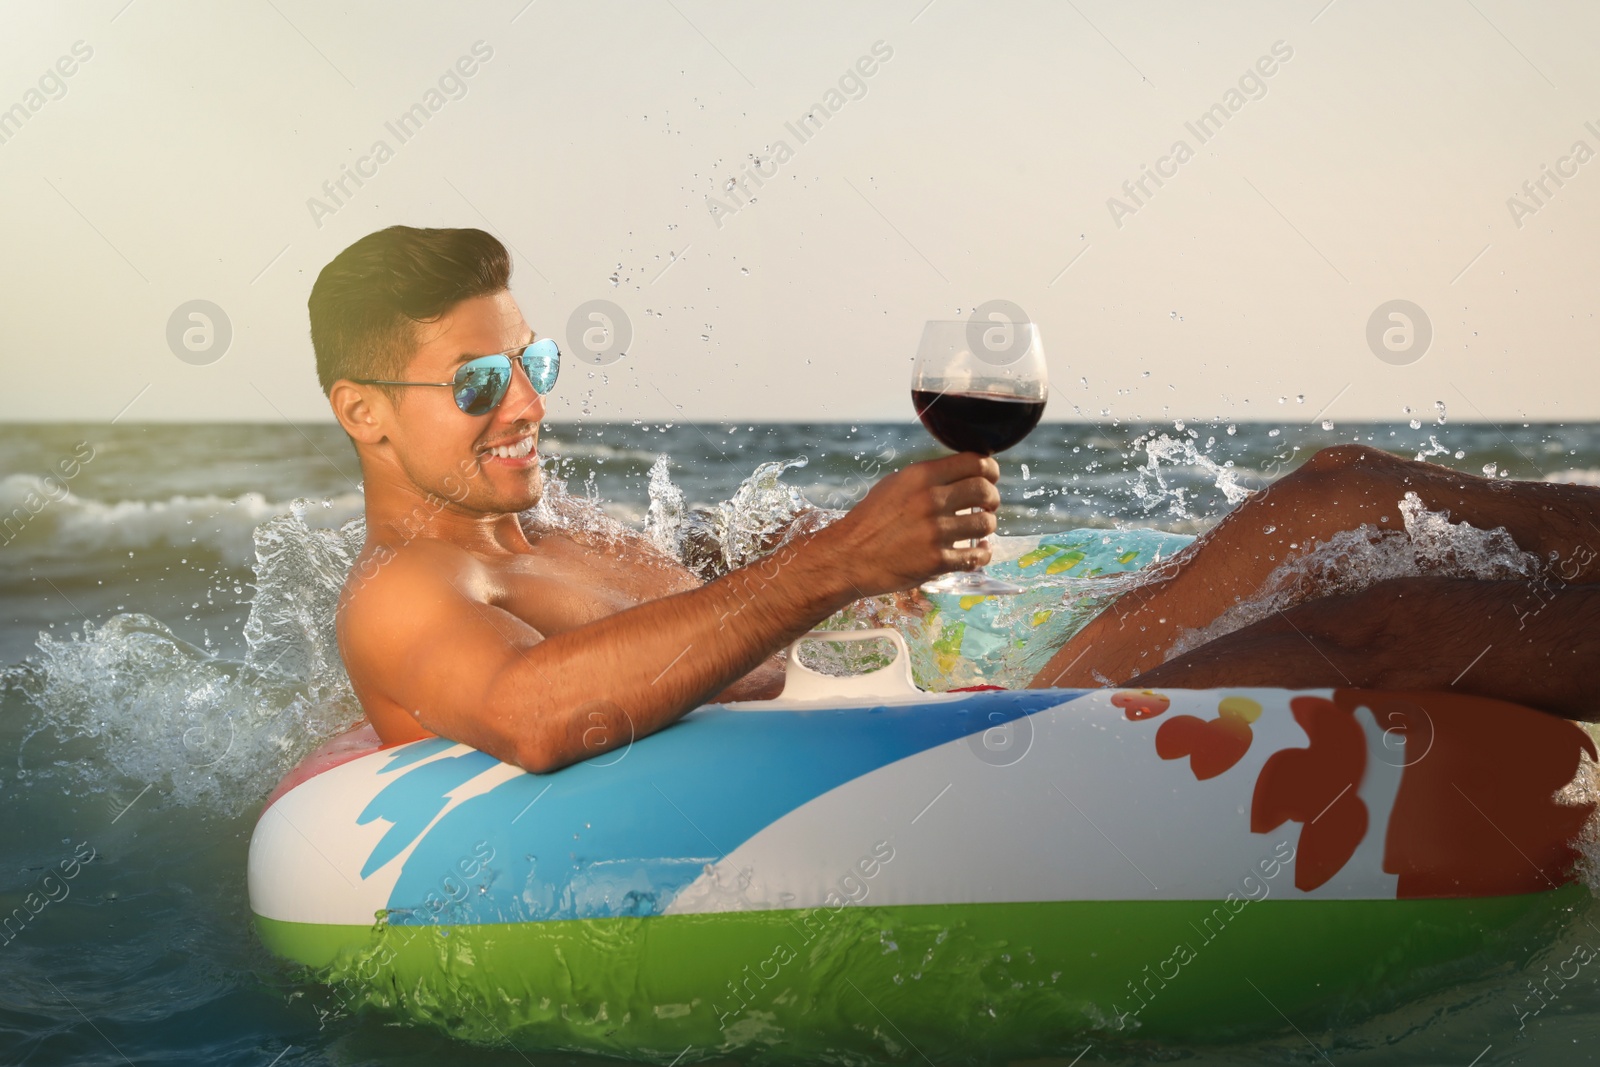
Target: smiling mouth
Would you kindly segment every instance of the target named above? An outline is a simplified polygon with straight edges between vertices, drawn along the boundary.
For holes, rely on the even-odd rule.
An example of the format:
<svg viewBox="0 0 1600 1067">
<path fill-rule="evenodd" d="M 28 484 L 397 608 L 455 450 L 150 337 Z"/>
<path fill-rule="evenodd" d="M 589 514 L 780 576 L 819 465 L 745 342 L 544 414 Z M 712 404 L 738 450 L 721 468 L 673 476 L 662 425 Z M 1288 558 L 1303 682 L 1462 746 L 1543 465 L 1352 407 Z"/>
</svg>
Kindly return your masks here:
<svg viewBox="0 0 1600 1067">
<path fill-rule="evenodd" d="M 534 436 L 530 434 L 504 445 L 484 449 L 481 454 L 506 459 L 513 459 L 524 458 L 532 453 L 534 446 Z"/>
</svg>

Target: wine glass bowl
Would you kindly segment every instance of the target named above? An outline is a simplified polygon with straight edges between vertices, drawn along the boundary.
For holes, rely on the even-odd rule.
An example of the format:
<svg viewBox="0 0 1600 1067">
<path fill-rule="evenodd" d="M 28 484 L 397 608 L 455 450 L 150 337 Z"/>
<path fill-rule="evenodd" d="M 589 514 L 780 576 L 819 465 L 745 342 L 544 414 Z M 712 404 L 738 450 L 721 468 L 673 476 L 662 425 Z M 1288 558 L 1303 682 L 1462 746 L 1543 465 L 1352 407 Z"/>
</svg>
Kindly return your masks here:
<svg viewBox="0 0 1600 1067">
<path fill-rule="evenodd" d="M 1005 451 L 1023 440 L 1037 425 L 1043 413 L 1048 393 L 1048 376 L 1037 325 L 1031 322 L 974 319 L 926 322 L 918 349 L 912 376 L 912 400 L 919 419 L 936 440 L 955 451 L 970 451 L 989 456 Z M 993 578 L 980 567 L 977 571 L 948 573 L 922 585 L 923 592 L 969 595 L 1006 595 L 1022 592 L 1022 587 Z"/>
</svg>

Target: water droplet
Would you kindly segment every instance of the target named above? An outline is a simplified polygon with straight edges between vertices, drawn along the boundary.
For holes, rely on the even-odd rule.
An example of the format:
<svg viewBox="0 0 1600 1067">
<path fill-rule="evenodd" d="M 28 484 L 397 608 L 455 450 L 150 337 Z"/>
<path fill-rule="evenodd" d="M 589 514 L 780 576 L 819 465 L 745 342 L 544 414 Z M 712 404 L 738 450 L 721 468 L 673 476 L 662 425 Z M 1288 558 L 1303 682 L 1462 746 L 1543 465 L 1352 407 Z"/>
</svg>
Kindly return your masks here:
<svg viewBox="0 0 1600 1067">
<path fill-rule="evenodd" d="M 1334 422 L 1330 419 L 1323 419 L 1320 425 L 1324 431 L 1330 431 L 1334 429 Z"/>
<path fill-rule="evenodd" d="M 747 277 L 750 273 L 749 267 L 741 267 L 740 270 L 741 275 L 746 275 Z"/>
</svg>

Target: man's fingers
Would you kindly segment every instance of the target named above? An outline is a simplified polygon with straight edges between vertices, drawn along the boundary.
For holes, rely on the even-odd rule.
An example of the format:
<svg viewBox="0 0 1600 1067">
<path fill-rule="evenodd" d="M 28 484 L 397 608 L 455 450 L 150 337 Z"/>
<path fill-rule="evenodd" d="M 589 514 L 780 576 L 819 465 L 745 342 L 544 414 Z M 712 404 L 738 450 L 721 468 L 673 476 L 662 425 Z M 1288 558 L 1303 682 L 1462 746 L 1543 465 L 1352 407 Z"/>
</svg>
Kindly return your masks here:
<svg viewBox="0 0 1600 1067">
<path fill-rule="evenodd" d="M 988 564 L 991 559 L 991 551 L 988 546 L 981 544 L 970 548 L 957 548 L 947 549 L 944 554 L 945 571 L 975 570 Z"/>
<path fill-rule="evenodd" d="M 935 501 L 941 511 L 952 511 L 975 507 L 990 511 L 997 510 L 1001 502 L 1000 494 L 994 483 L 982 477 L 972 477 L 933 491 Z"/>
<path fill-rule="evenodd" d="M 997 518 L 992 512 L 981 511 L 971 514 L 946 516 L 939 519 L 937 526 L 942 544 L 960 540 L 982 538 L 994 533 L 997 528 Z"/>
<path fill-rule="evenodd" d="M 994 458 L 970 452 L 963 452 L 955 455 L 918 464 L 928 478 L 928 485 L 947 485 L 969 478 L 982 478 L 992 483 L 999 480 L 999 464 Z"/>
<path fill-rule="evenodd" d="M 863 574 L 880 567 L 884 574 L 883 590 L 903 589 L 937 573 L 980 568 L 990 560 L 990 548 L 980 542 L 996 531 L 1001 495 L 996 486 L 1000 467 L 994 458 L 968 452 L 912 464 L 876 484 L 861 503 L 836 525 L 837 531 L 851 531 L 847 541 L 857 546 L 856 551 L 870 557 Z M 866 584 L 878 586 L 869 576 Z"/>
</svg>

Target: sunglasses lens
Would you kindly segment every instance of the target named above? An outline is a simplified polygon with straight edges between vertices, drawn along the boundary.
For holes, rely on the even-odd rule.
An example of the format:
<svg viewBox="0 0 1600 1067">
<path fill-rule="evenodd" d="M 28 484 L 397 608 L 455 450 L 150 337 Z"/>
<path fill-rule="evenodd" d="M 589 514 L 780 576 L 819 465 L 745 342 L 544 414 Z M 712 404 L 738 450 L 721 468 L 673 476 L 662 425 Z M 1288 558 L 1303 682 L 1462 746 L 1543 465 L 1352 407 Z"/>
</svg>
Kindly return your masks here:
<svg viewBox="0 0 1600 1067">
<path fill-rule="evenodd" d="M 560 362 L 560 353 L 555 341 L 549 338 L 543 338 L 524 348 L 521 358 L 524 368 L 535 390 L 542 395 L 548 394 L 553 388 L 559 372 Z"/>
<path fill-rule="evenodd" d="M 495 408 L 505 396 L 510 383 L 511 371 L 509 359 L 504 356 L 491 356 L 467 362 L 456 373 L 454 380 L 454 397 L 458 407 L 466 414 L 475 416 L 485 414 Z"/>
</svg>

